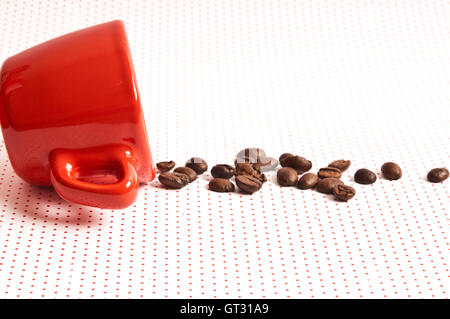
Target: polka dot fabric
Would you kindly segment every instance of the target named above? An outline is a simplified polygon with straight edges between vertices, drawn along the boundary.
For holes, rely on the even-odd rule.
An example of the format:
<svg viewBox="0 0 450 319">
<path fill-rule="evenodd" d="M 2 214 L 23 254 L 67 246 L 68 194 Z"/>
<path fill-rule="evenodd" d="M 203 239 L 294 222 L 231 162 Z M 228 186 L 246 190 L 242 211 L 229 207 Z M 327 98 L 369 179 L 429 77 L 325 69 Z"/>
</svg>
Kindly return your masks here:
<svg viewBox="0 0 450 319">
<path fill-rule="evenodd" d="M 247 146 L 262 146 L 273 157 L 289 151 L 313 160 L 313 171 L 338 158 L 352 159 L 352 165 L 342 179 L 356 189 L 357 196 L 346 204 L 316 192 L 278 187 L 272 173 L 261 191 L 252 196 L 208 192 L 209 173 L 181 190 L 167 190 L 156 180 L 141 187 L 137 203 L 126 210 L 114 211 L 83 207 L 65 202 L 52 190 L 30 186 L 14 175 L 2 139 L 0 150 L 0 296 L 8 298 L 151 297 L 334 298 L 449 298 L 449 181 L 439 184 L 427 183 L 426 174 L 433 167 L 449 166 L 449 142 L 450 6 L 448 1 L 419 0 L 365 1 L 65 1 L 22 1 L 4 0 L 0 2 L 0 59 L 53 37 L 105 21 L 121 19 L 125 22 L 135 64 L 154 160 L 173 160 L 182 165 L 190 156 L 201 156 L 210 163 L 232 163 L 235 152 Z M 379 175 L 382 163 L 395 160 L 405 172 L 399 181 L 380 180 L 369 186 L 354 184 L 352 177 L 357 168 L 367 167 Z"/>
</svg>

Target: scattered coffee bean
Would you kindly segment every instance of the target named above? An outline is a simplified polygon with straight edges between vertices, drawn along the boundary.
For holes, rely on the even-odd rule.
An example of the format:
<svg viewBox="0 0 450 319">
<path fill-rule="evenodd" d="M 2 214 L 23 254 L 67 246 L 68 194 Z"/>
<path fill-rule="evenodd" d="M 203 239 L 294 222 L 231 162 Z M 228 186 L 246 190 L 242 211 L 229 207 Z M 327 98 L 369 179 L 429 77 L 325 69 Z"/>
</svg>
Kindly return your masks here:
<svg viewBox="0 0 450 319">
<path fill-rule="evenodd" d="M 216 192 L 234 192 L 235 188 L 234 184 L 228 179 L 224 178 L 215 178 L 211 180 L 209 184 L 209 189 Z"/>
<path fill-rule="evenodd" d="M 278 165 L 278 160 L 274 158 L 270 157 L 267 157 L 263 159 L 262 158 L 261 162 L 255 163 L 254 162 L 253 167 L 261 171 L 262 172 L 274 170 Z"/>
<path fill-rule="evenodd" d="M 300 156 L 289 156 L 291 157 L 286 157 L 281 160 L 280 162 L 281 166 L 294 168 L 299 174 L 309 171 L 311 169 L 312 165 L 311 161 L 308 160 Z"/>
<path fill-rule="evenodd" d="M 160 174 L 158 177 L 159 181 L 164 185 L 169 188 L 179 189 L 185 186 L 189 183 L 189 177 L 186 175 L 181 173 L 173 172 L 167 172 Z"/>
<path fill-rule="evenodd" d="M 235 171 L 235 175 L 242 175 L 251 176 L 255 176 L 257 173 L 254 168 L 252 164 L 248 163 L 237 163 L 236 166 Z"/>
<path fill-rule="evenodd" d="M 197 157 L 193 157 L 187 161 L 185 165 L 185 166 L 190 168 L 194 170 L 199 175 L 204 173 L 208 168 L 208 166 L 205 160 L 202 159 Z"/>
<path fill-rule="evenodd" d="M 319 178 L 316 174 L 312 173 L 306 173 L 300 178 L 297 184 L 297 187 L 300 189 L 304 190 L 313 188 L 318 183 L 319 179 Z"/>
<path fill-rule="evenodd" d="M 325 179 L 320 179 L 316 185 L 316 190 L 321 193 L 330 194 L 332 193 L 334 187 L 338 185 L 343 185 L 343 183 L 340 179 L 334 178 L 323 178 Z"/>
<path fill-rule="evenodd" d="M 253 177 L 255 177 L 263 183 L 264 183 L 268 180 L 267 179 L 266 175 L 262 173 L 258 170 L 257 169 L 257 174 Z"/>
<path fill-rule="evenodd" d="M 342 173 L 338 168 L 330 167 L 320 168 L 317 174 L 319 178 L 323 179 L 324 178 L 341 178 L 342 174 Z"/>
<path fill-rule="evenodd" d="M 239 175 L 252 176 L 256 178 L 263 183 L 267 181 L 267 180 L 266 176 L 257 169 L 255 169 L 253 164 L 247 163 L 237 163 L 236 166 L 235 171 L 235 175 L 237 176 Z"/>
<path fill-rule="evenodd" d="M 360 169 L 355 173 L 354 178 L 355 182 L 359 183 L 360 184 L 366 184 L 364 185 L 373 184 L 377 179 L 377 178 L 376 174 L 371 171 L 367 169 Z"/>
<path fill-rule="evenodd" d="M 283 159 L 287 159 L 286 158 L 294 156 L 294 154 L 290 153 L 282 153 L 284 154 L 280 155 L 279 160 L 280 164 L 283 166 L 281 163 L 285 160 Z"/>
<path fill-rule="evenodd" d="M 192 169 L 188 167 L 184 166 L 182 167 L 178 167 L 173 171 L 175 172 L 187 175 L 190 183 L 196 180 L 197 178 L 197 173 Z"/>
<path fill-rule="evenodd" d="M 349 200 L 355 196 L 355 189 L 350 186 L 337 184 L 332 191 L 333 193 L 335 198 L 340 201 L 345 201 L 345 202 Z"/>
<path fill-rule="evenodd" d="M 298 179 L 298 175 L 296 170 L 290 167 L 284 167 L 280 169 L 279 169 L 277 173 L 277 180 L 280 186 L 293 186 L 297 184 Z"/>
<path fill-rule="evenodd" d="M 384 163 L 381 168 L 381 171 L 384 177 L 389 180 L 397 180 L 401 178 L 402 176 L 402 171 L 399 165 L 393 162 L 386 162 L 388 163 Z"/>
<path fill-rule="evenodd" d="M 175 167 L 175 162 L 173 161 L 163 161 L 156 164 L 156 165 L 158 169 L 161 173 L 167 172 L 171 170 Z"/>
<path fill-rule="evenodd" d="M 283 153 L 278 160 L 267 156 L 261 148 L 247 148 L 240 151 L 236 156 L 235 167 L 225 164 L 217 164 L 211 170 L 211 174 L 214 178 L 209 182 L 209 189 L 216 192 L 231 192 L 235 191 L 235 185 L 229 180 L 234 176 L 237 185 L 242 192 L 251 194 L 261 189 L 263 183 L 268 180 L 262 172 L 276 169 L 279 163 L 283 167 L 277 171 L 277 180 L 280 186 L 296 186 L 300 189 L 304 190 L 316 187 L 317 191 L 326 194 L 333 194 L 338 201 L 347 201 L 354 197 L 355 189 L 346 185 L 339 179 L 351 164 L 351 160 L 335 160 L 326 167 L 319 169 L 317 175 L 313 173 L 304 174 L 299 180 L 298 175 L 309 171 L 312 167 L 312 163 L 305 158 L 289 153 Z M 206 161 L 197 157 L 193 157 L 186 162 L 186 166 L 176 168 L 172 173 L 170 172 L 175 166 L 175 161 L 165 161 L 157 163 L 157 168 L 161 173 L 158 177 L 159 181 L 168 188 L 180 189 L 196 179 L 198 174 L 204 173 L 208 168 Z M 402 171 L 398 164 L 391 162 L 386 162 L 381 168 L 382 175 L 388 180 L 396 180 L 402 178 Z M 367 169 L 358 169 L 354 176 L 355 183 L 364 184 L 373 184 L 377 179 L 376 174 Z M 442 182 L 448 178 L 450 172 L 445 168 L 435 168 L 428 173 L 427 177 L 430 182 Z"/>
<path fill-rule="evenodd" d="M 211 170 L 211 175 L 215 178 L 222 178 L 229 179 L 234 176 L 235 171 L 233 167 L 231 165 L 223 164 L 217 164 L 219 165 L 215 165 Z"/>
<path fill-rule="evenodd" d="M 440 168 L 435 168 L 428 172 L 427 178 L 430 182 L 437 183 L 445 181 L 449 176 L 449 172 L 447 168 L 444 167 Z"/>
<path fill-rule="evenodd" d="M 269 171 L 274 169 L 278 166 L 278 162 L 275 158 L 267 157 L 263 149 L 257 148 L 247 148 L 240 151 L 236 156 L 235 162 L 235 166 L 238 166 L 238 164 L 247 163 L 252 164 L 253 167 L 260 172 Z M 265 176 L 259 176 L 260 179 L 264 181 L 266 180 Z"/>
<path fill-rule="evenodd" d="M 256 178 L 252 176 L 242 175 L 238 175 L 235 179 L 237 186 L 245 193 L 251 194 L 261 189 L 262 185 L 262 182 Z"/>
<path fill-rule="evenodd" d="M 333 167 L 338 169 L 342 172 L 346 171 L 349 167 L 351 165 L 351 161 L 349 160 L 336 160 L 332 162 L 327 166 L 329 167 Z"/>
<path fill-rule="evenodd" d="M 262 159 L 266 157 L 265 151 L 259 148 L 246 148 L 237 153 L 236 157 L 242 159 L 247 158 L 250 162 L 254 163 L 258 162 Z"/>
</svg>

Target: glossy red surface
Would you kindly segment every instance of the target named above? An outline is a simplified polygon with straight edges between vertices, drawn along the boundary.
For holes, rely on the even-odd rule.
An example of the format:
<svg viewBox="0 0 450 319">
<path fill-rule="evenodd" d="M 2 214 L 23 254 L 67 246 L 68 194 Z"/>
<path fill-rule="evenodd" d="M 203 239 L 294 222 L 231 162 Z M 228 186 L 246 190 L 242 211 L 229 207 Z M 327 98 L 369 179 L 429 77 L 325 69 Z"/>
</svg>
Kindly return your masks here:
<svg viewBox="0 0 450 319">
<path fill-rule="evenodd" d="M 119 21 L 113 21 L 62 36 L 29 49 L 7 59 L 2 66 L 0 84 L 0 121 L 5 142 L 10 160 L 17 174 L 26 181 L 35 185 L 54 185 L 59 194 L 68 200 L 82 204 L 106 208 L 123 207 L 130 204 L 136 195 L 135 191 L 126 188 L 117 193 L 117 187 L 125 184 L 124 179 L 132 180 L 134 170 L 138 182 L 150 182 L 155 175 L 131 57 L 123 23 Z M 122 163 L 117 171 L 128 172 L 130 176 L 122 175 L 111 180 L 111 174 L 98 174 L 101 170 L 98 165 L 104 165 L 105 172 L 118 163 Z M 64 171 L 63 163 L 72 165 L 74 170 L 83 174 L 76 176 Z M 125 165 L 123 155 L 124 147 L 132 154 L 132 160 L 127 159 Z M 89 180 L 85 175 L 94 170 L 98 177 Z M 77 160 L 78 156 L 85 158 L 88 152 L 90 160 Z M 109 155 L 110 161 L 105 161 L 105 154 Z M 116 156 L 111 156 L 111 152 L 116 152 Z M 76 180 L 83 175 L 84 180 Z M 51 153 L 53 161 L 49 160 Z"/>
</svg>

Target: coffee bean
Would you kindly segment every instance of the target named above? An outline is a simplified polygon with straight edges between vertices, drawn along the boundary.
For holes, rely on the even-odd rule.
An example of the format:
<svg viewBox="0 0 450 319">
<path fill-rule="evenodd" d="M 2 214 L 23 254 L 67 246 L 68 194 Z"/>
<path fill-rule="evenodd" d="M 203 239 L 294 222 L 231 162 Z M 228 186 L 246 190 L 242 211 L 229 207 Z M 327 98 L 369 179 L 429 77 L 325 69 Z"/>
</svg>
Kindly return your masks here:
<svg viewBox="0 0 450 319">
<path fill-rule="evenodd" d="M 209 183 L 209 189 L 216 192 L 234 192 L 235 188 L 234 184 L 230 181 L 228 179 L 222 178 L 213 178 Z"/>
<path fill-rule="evenodd" d="M 235 179 L 237 186 L 245 193 L 251 194 L 261 189 L 262 185 L 262 182 L 256 178 L 252 176 L 242 175 L 238 175 Z"/>
<path fill-rule="evenodd" d="M 255 163 L 254 162 L 253 167 L 261 171 L 262 172 L 273 170 L 278 166 L 278 160 L 274 158 L 270 157 L 267 157 L 263 159 L 262 158 L 261 162 Z"/>
<path fill-rule="evenodd" d="M 185 186 L 189 183 L 189 177 L 186 175 L 181 173 L 173 172 L 174 173 L 168 172 L 167 172 L 160 174 L 158 177 L 159 181 L 164 185 L 169 188 L 179 189 Z"/>
<path fill-rule="evenodd" d="M 402 176 L 402 171 L 399 165 L 395 163 L 391 162 L 386 162 L 388 163 L 384 163 L 381 168 L 381 171 L 384 177 L 389 180 L 397 180 L 401 178 Z"/>
<path fill-rule="evenodd" d="M 332 191 L 334 195 L 335 199 L 339 200 L 340 201 L 345 201 L 345 202 L 349 200 L 355 196 L 355 189 L 349 186 L 345 185 L 339 185 L 339 184 L 335 186 Z"/>
<path fill-rule="evenodd" d="M 297 184 L 297 187 L 300 189 L 304 190 L 313 188 L 318 183 L 319 179 L 319 178 L 316 174 L 312 173 L 306 173 L 300 178 Z"/>
<path fill-rule="evenodd" d="M 251 176 L 256 178 L 261 182 L 263 183 L 267 181 L 267 180 L 266 176 L 257 169 L 254 168 L 253 164 L 247 163 L 237 163 L 236 166 L 235 171 L 235 175 L 238 176 L 238 175 Z"/>
<path fill-rule="evenodd" d="M 235 171 L 233 167 L 231 165 L 223 164 L 217 164 L 219 165 L 215 165 L 211 170 L 211 175 L 215 178 L 222 178 L 229 179 L 234 176 Z"/>
<path fill-rule="evenodd" d="M 257 173 L 256 172 L 252 164 L 248 163 L 237 163 L 236 166 L 235 171 L 235 175 L 240 175 L 253 176 Z"/>
<path fill-rule="evenodd" d="M 355 173 L 354 178 L 355 182 L 359 183 L 360 184 L 364 184 L 366 185 L 374 183 L 377 179 L 377 178 L 376 174 L 371 171 L 367 169 L 360 169 Z"/>
<path fill-rule="evenodd" d="M 163 161 L 156 164 L 156 165 L 158 169 L 161 173 L 167 172 L 171 170 L 175 167 L 175 162 L 173 161 Z"/>
<path fill-rule="evenodd" d="M 294 168 L 299 174 L 309 171 L 311 169 L 312 165 L 311 161 L 299 156 L 289 156 L 291 157 L 286 157 L 281 160 L 280 162 L 281 166 Z"/>
<path fill-rule="evenodd" d="M 317 174 L 319 178 L 323 179 L 324 178 L 340 178 L 342 175 L 341 171 L 337 168 L 331 167 L 320 168 Z"/>
<path fill-rule="evenodd" d="M 332 193 L 334 187 L 338 185 L 343 185 L 343 183 L 340 179 L 334 178 L 323 178 L 325 179 L 320 179 L 316 185 L 316 190 L 321 193 L 330 194 Z"/>
<path fill-rule="evenodd" d="M 283 159 L 287 159 L 286 158 L 294 156 L 294 154 L 290 153 L 282 153 L 284 154 L 280 155 L 279 160 L 280 164 L 283 166 L 281 163 L 285 160 Z"/>
<path fill-rule="evenodd" d="M 205 160 L 202 159 L 197 157 L 193 157 L 187 161 L 185 165 L 185 166 L 190 168 L 194 170 L 199 175 L 204 173 L 208 168 L 208 166 Z"/>
<path fill-rule="evenodd" d="M 255 177 L 263 183 L 264 183 L 268 180 L 267 179 L 266 175 L 262 173 L 258 170 L 257 171 L 256 169 L 257 173 L 254 177 Z"/>
<path fill-rule="evenodd" d="M 277 180 L 279 185 L 284 186 L 293 186 L 297 184 L 298 179 L 298 175 L 296 170 L 290 167 L 284 167 L 280 169 L 279 169 L 277 173 Z"/>
<path fill-rule="evenodd" d="M 447 168 L 444 167 L 440 168 L 435 168 L 428 172 L 427 178 L 430 182 L 437 183 L 445 181 L 449 176 L 449 172 Z"/>
<path fill-rule="evenodd" d="M 332 162 L 327 166 L 329 167 L 333 167 L 338 169 L 342 172 L 346 171 L 349 167 L 351 165 L 351 161 L 349 160 L 336 160 Z"/>
<path fill-rule="evenodd" d="M 197 179 L 197 173 L 192 169 L 188 167 L 184 166 L 182 167 L 178 167 L 173 171 L 175 172 L 187 175 L 189 179 L 189 184 Z"/>
<path fill-rule="evenodd" d="M 286 159 L 287 160 L 289 158 L 295 157 L 296 156 L 290 153 L 285 153 L 281 155 L 279 159 L 279 162 L 282 167 L 287 167 Z"/>
<path fill-rule="evenodd" d="M 266 157 L 265 151 L 259 148 L 246 148 L 237 153 L 236 157 L 241 159 L 246 158 L 251 162 L 253 163 L 258 162 L 262 159 Z"/>
</svg>

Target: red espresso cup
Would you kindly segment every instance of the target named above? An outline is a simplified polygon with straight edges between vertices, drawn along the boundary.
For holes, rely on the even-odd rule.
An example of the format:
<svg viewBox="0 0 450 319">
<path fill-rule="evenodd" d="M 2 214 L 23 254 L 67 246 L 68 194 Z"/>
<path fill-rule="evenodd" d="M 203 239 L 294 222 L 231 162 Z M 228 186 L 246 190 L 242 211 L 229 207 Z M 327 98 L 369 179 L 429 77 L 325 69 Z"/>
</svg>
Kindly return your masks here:
<svg viewBox="0 0 450 319">
<path fill-rule="evenodd" d="M 53 186 L 60 196 L 68 201 L 84 205 L 103 208 L 116 209 L 127 207 L 135 201 L 139 183 L 152 181 L 155 174 L 130 51 L 123 23 L 119 21 L 112 21 L 68 34 L 43 43 L 11 57 L 4 62 L 0 75 L 0 120 L 5 143 L 11 163 L 16 173 L 27 182 L 34 185 Z"/>
</svg>

